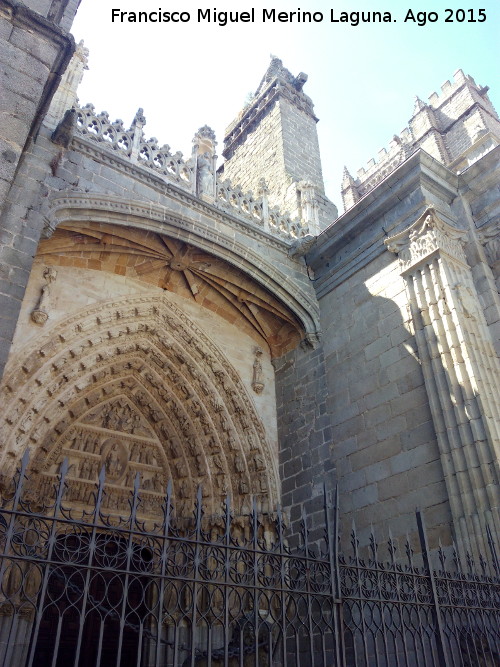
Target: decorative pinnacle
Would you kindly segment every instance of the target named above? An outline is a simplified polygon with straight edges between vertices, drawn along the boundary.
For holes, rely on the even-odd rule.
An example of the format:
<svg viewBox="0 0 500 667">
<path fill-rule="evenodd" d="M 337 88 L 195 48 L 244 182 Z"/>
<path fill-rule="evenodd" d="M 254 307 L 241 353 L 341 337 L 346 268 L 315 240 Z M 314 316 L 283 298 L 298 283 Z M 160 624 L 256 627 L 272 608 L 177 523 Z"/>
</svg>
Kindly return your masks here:
<svg viewBox="0 0 500 667">
<path fill-rule="evenodd" d="M 132 123 L 132 127 L 137 127 L 135 126 L 140 125 L 142 126 L 146 124 L 146 119 L 143 112 L 143 108 L 139 108 L 135 115 Z"/>
<path fill-rule="evenodd" d="M 416 114 L 427 106 L 418 96 L 415 96 L 414 106 L 413 115 L 417 115 Z"/>
<path fill-rule="evenodd" d="M 354 180 L 347 168 L 348 167 L 344 166 L 343 174 L 342 183 L 345 186 L 352 185 L 354 184 Z"/>
</svg>

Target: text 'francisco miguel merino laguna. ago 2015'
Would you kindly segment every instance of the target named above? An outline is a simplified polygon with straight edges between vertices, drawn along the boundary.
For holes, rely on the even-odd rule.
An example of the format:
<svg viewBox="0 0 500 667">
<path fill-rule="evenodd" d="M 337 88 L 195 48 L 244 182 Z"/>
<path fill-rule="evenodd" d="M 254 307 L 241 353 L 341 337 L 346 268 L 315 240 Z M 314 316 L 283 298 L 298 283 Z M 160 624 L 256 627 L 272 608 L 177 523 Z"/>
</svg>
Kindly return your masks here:
<svg viewBox="0 0 500 667">
<path fill-rule="evenodd" d="M 116 23 L 184 23 L 194 20 L 199 23 L 211 23 L 223 27 L 232 23 L 320 23 L 324 22 L 348 24 L 353 27 L 363 23 L 390 23 L 399 21 L 420 26 L 441 21 L 447 23 L 480 23 L 486 21 L 486 9 L 446 9 L 439 13 L 435 11 L 421 11 L 414 9 L 404 9 L 398 17 L 388 11 L 338 11 L 331 8 L 329 12 L 315 11 L 304 11 L 299 8 L 295 11 L 281 11 L 271 8 L 263 8 L 258 12 L 253 8 L 242 11 L 219 11 L 215 9 L 197 9 L 196 13 L 187 11 L 167 10 L 160 9 L 151 11 L 124 11 L 115 7 L 111 11 L 111 22 Z"/>
</svg>

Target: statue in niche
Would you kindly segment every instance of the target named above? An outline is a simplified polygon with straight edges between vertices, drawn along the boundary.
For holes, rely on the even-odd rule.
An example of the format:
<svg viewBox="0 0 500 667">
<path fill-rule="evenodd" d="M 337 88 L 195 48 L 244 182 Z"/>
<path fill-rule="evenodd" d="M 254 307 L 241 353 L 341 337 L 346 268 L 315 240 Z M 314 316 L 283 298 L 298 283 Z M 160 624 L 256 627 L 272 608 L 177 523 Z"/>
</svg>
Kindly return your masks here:
<svg viewBox="0 0 500 667">
<path fill-rule="evenodd" d="M 266 466 L 265 465 L 264 457 L 260 453 L 256 453 L 253 458 L 254 466 L 255 470 L 258 471 L 264 470 Z"/>
<path fill-rule="evenodd" d="M 303 222 L 313 227 L 317 226 L 319 219 L 319 208 L 314 185 L 307 181 L 302 181 L 297 184 L 297 187 L 300 193 L 300 202 Z"/>
<path fill-rule="evenodd" d="M 195 465 L 198 476 L 203 476 L 205 475 L 205 471 L 203 458 L 201 454 L 198 454 L 195 458 Z"/>
<path fill-rule="evenodd" d="M 57 271 L 52 267 L 46 267 L 43 274 L 45 281 L 45 285 L 43 285 L 38 303 L 35 309 L 32 311 L 31 316 L 32 321 L 42 326 L 44 325 L 49 317 L 48 313 L 50 305 L 50 287 L 57 277 Z"/>
<path fill-rule="evenodd" d="M 125 472 L 128 461 L 128 455 L 124 445 L 115 440 L 109 440 L 104 450 L 102 462 L 105 468 L 107 477 L 113 480 L 119 480 Z"/>
<path fill-rule="evenodd" d="M 184 461 L 180 460 L 175 465 L 175 469 L 177 477 L 180 479 L 187 477 L 188 473 L 186 465 Z"/>
<path fill-rule="evenodd" d="M 185 478 L 181 483 L 179 487 L 179 494 L 180 498 L 189 498 L 190 492 L 189 482 Z"/>
<path fill-rule="evenodd" d="M 245 470 L 245 461 L 243 455 L 239 452 L 238 451 L 235 455 L 234 460 L 235 471 L 239 473 L 243 473 Z"/>
<path fill-rule="evenodd" d="M 182 447 L 179 439 L 175 437 L 170 440 L 170 452 L 171 456 L 173 459 L 178 458 L 182 455 Z"/>
<path fill-rule="evenodd" d="M 146 450 L 146 463 L 153 466 L 158 467 L 159 465 L 156 453 L 153 449 L 150 448 Z"/>
<path fill-rule="evenodd" d="M 259 480 L 259 484 L 260 490 L 263 494 L 268 492 L 268 484 L 266 476 L 263 474 L 261 474 L 258 479 Z"/>
<path fill-rule="evenodd" d="M 215 454 L 212 459 L 213 462 L 216 468 L 223 472 L 224 472 L 224 467 L 222 459 L 220 455 L 219 454 Z"/>
<path fill-rule="evenodd" d="M 197 165 L 197 195 L 203 198 L 203 195 L 213 198 L 214 183 L 214 179 L 212 165 L 212 159 L 209 153 L 205 152 L 198 158 Z"/>
<path fill-rule="evenodd" d="M 93 468 L 92 463 L 89 459 L 84 459 L 84 460 L 81 465 L 81 467 L 79 473 L 79 477 L 83 479 L 91 479 L 92 469 Z"/>
<path fill-rule="evenodd" d="M 256 348 L 254 351 L 255 357 L 253 365 L 253 374 L 252 387 L 256 394 L 261 394 L 265 386 L 263 379 L 263 372 L 261 359 L 263 352 L 261 348 Z"/>
<path fill-rule="evenodd" d="M 237 451 L 238 449 L 238 443 L 236 439 L 232 433 L 229 433 L 227 441 L 228 448 L 232 451 Z"/>
<path fill-rule="evenodd" d="M 115 476 L 119 475 L 122 471 L 122 469 L 118 453 L 118 444 L 113 444 L 106 457 L 105 462 L 106 471 L 109 476 Z"/>
</svg>

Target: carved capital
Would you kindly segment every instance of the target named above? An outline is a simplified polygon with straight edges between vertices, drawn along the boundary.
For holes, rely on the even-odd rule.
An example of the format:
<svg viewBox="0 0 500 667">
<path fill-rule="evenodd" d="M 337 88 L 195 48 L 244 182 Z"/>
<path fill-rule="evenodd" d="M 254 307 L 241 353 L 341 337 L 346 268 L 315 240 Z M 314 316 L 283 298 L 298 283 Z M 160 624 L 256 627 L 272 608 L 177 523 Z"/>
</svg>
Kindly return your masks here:
<svg viewBox="0 0 500 667">
<path fill-rule="evenodd" d="M 385 244 L 388 250 L 398 255 L 402 274 L 407 272 L 435 253 L 444 253 L 467 267 L 465 255 L 463 249 L 463 242 L 467 232 L 453 227 L 439 218 L 433 208 L 428 208 L 420 218 L 407 229 L 385 240 Z"/>
</svg>

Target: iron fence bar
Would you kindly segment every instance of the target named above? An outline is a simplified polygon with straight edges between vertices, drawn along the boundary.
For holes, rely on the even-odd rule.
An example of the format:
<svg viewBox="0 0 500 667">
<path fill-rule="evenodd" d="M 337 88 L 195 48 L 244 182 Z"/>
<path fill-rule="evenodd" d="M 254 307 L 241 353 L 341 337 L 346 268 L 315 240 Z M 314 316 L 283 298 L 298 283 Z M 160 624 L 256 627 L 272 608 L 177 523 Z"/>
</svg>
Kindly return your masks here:
<svg viewBox="0 0 500 667">
<path fill-rule="evenodd" d="M 97 537 L 97 522 L 102 503 L 104 491 L 105 475 L 104 465 L 101 469 L 98 480 L 98 486 L 96 500 L 93 515 L 94 520 L 91 534 L 91 538 L 85 578 L 84 593 L 82 603 L 82 608 L 80 614 L 80 619 L 77 643 L 74 663 L 74 667 L 78 667 L 80 655 L 86 612 L 87 603 L 89 595 L 90 582 L 90 578 L 92 574 L 91 566 L 93 562 L 95 553 Z"/>
<path fill-rule="evenodd" d="M 439 664 L 445 667 L 453 667 L 451 660 L 449 658 L 445 642 L 445 635 L 437 591 L 433 568 L 429 556 L 429 549 L 423 516 L 420 510 L 417 510 L 416 515 L 417 525 L 422 552 L 424 567 L 428 574 L 430 584 L 434 619 L 436 624 L 436 631 L 435 635 L 438 653 Z"/>
<path fill-rule="evenodd" d="M 142 657 L 142 651 L 143 629 L 143 622 L 140 622 L 139 630 L 138 643 L 138 649 L 137 654 L 136 667 L 141 667 Z"/>
<path fill-rule="evenodd" d="M 196 634 L 195 630 L 196 626 L 196 613 L 198 594 L 199 561 L 200 555 L 201 531 L 202 507 L 202 493 L 201 486 L 199 486 L 197 492 L 196 509 L 195 513 L 196 519 L 196 531 L 195 554 L 194 560 L 195 574 L 195 579 L 193 582 L 192 606 L 191 627 L 191 667 L 195 667 L 195 662 L 196 656 L 195 654 Z"/>
<path fill-rule="evenodd" d="M 358 590 L 362 592 L 362 582 L 360 578 L 360 572 L 362 569 L 359 556 L 359 540 L 358 542 L 356 527 L 353 520 L 352 529 L 352 542 L 354 549 L 354 557 L 356 566 L 357 584 Z M 363 650 L 365 665 L 368 666 L 369 662 L 366 639 L 367 635 L 365 618 L 362 605 L 360 605 L 360 611 L 362 630 L 362 634 Z M 354 651 L 356 658 L 356 664 L 358 663 L 356 642 L 354 642 Z"/>
<path fill-rule="evenodd" d="M 395 587 L 397 599 L 394 603 L 400 615 L 402 612 L 402 604 L 400 592 L 401 588 L 399 584 L 400 580 L 400 574 L 398 571 L 396 555 L 397 548 L 397 544 L 393 537 L 390 528 L 389 531 L 389 539 L 388 544 L 391 560 L 391 571 L 395 578 Z M 408 657 L 407 641 L 405 632 L 401 632 L 401 636 L 403 645 L 405 660 L 405 664 L 409 664 Z M 400 666 L 399 654 L 397 650 L 397 634 L 394 639 L 394 644 L 397 666 Z"/>
<path fill-rule="evenodd" d="M 254 666 L 259 667 L 259 610 L 258 581 L 258 523 L 256 499 L 253 495 L 252 511 L 253 529 L 253 604 L 254 610 L 254 646 L 255 650 L 254 661 Z"/>
<path fill-rule="evenodd" d="M 58 624 L 56 633 L 54 653 L 53 652 L 52 666 L 50 667 L 56 667 L 56 665 L 58 657 L 58 649 L 60 640 L 62 625 L 63 617 L 60 613 L 58 619 Z"/>
<path fill-rule="evenodd" d="M 140 474 L 138 471 L 135 477 L 133 495 L 130 516 L 130 533 L 127 548 L 126 568 L 125 579 L 123 587 L 123 597 L 121 607 L 119 623 L 120 627 L 119 633 L 117 653 L 116 667 L 120 667 L 121 656 L 123 645 L 123 634 L 125 623 L 130 576 L 132 554 L 133 552 L 133 529 L 135 525 L 139 495 Z"/>
<path fill-rule="evenodd" d="M 336 664 L 340 667 L 346 666 L 345 646 L 343 630 L 343 606 L 340 579 L 339 546 L 339 485 L 336 483 L 335 488 L 333 506 L 331 501 L 327 492 L 326 485 L 324 486 L 325 502 L 325 523 L 327 534 L 327 545 L 330 564 L 330 568 L 332 583 L 332 588 L 331 592 L 333 600 L 334 620 L 335 636 L 334 636 Z"/>
<path fill-rule="evenodd" d="M 30 456 L 30 449 L 26 448 L 21 461 L 21 467 L 18 471 L 18 477 L 14 479 L 15 488 L 14 489 L 14 495 L 12 503 L 12 511 L 9 513 L 10 519 L 5 536 L 4 556 L 0 568 L 0 583 L 2 583 L 8 566 L 9 558 L 16 521 L 17 514 L 19 506 L 28 464 Z M 10 638 L 16 636 L 18 623 L 17 613 L 10 626 L 6 642 L 7 648 L 2 661 L 2 667 L 8 667 L 14 648 L 14 643 Z"/>
<path fill-rule="evenodd" d="M 48 550 L 48 560 L 51 561 L 56 538 L 57 518 L 61 509 L 62 498 L 65 488 L 65 479 L 68 468 L 68 460 L 64 459 L 60 469 L 59 482 L 53 513 L 53 517 L 48 518 L 52 523 L 48 540 L 49 547 Z M 44 569 L 43 583 L 39 595 L 39 602 L 33 634 L 31 640 L 31 648 L 29 657 L 27 667 L 32 667 L 37 644 L 39 631 L 44 609 L 44 602 L 47 591 L 51 568 L 49 563 Z M 57 645 L 54 650 L 57 651 Z"/>
<path fill-rule="evenodd" d="M 488 523 L 486 523 L 487 540 L 491 555 L 492 564 L 495 571 L 497 577 L 500 577 L 500 564 L 499 559 L 493 538 L 492 532 L 490 527 Z"/>
<path fill-rule="evenodd" d="M 370 537 L 372 556 L 373 562 L 375 566 L 376 570 L 377 584 L 377 594 L 381 589 L 381 571 L 378 565 L 378 546 L 375 535 L 373 526 L 371 526 L 370 531 Z M 382 629 L 382 636 L 384 648 L 384 653 L 387 657 L 388 651 L 387 631 L 385 622 L 382 621 L 381 625 Z M 379 664 L 379 655 L 377 650 L 376 655 L 377 667 Z M 375 642 L 376 645 L 376 639 Z"/>
<path fill-rule="evenodd" d="M 287 632 L 286 607 L 285 590 L 286 581 L 285 568 L 285 556 L 283 530 L 284 525 L 282 512 L 280 503 L 277 507 L 278 542 L 280 563 L 280 605 L 281 626 L 282 640 L 282 663 L 283 667 L 287 667 L 288 663 L 287 652 L 286 648 Z"/>
<path fill-rule="evenodd" d="M 224 585 L 224 634 L 224 667 L 228 667 L 229 659 L 229 601 L 229 583 L 231 563 L 230 557 L 231 555 L 230 547 L 231 523 L 232 519 L 231 515 L 230 496 L 226 494 L 225 503 L 225 521 L 224 544 Z"/>
<path fill-rule="evenodd" d="M 101 618 L 99 630 L 98 648 L 96 660 L 96 667 L 100 667 L 101 663 L 102 649 L 103 638 L 104 632 L 104 620 Z"/>
<path fill-rule="evenodd" d="M 307 610 L 309 641 L 309 648 L 311 663 L 313 666 L 314 662 L 314 650 L 313 629 L 312 620 L 311 597 L 310 566 L 308 562 L 305 572 L 306 590 Z M 309 532 L 307 526 L 307 518 L 305 513 L 305 509 L 302 505 L 301 516 L 304 544 L 304 552 L 307 557 L 309 554 Z"/>
<path fill-rule="evenodd" d="M 415 568 L 413 558 L 413 551 L 411 547 L 410 539 L 408 533 L 406 535 L 406 551 L 408 562 L 408 566 L 412 576 L 413 590 L 415 590 Z M 419 607 L 416 607 L 418 611 L 417 617 L 418 621 L 418 635 L 420 639 L 422 646 L 424 646 L 424 642 L 423 629 L 421 619 L 420 611 Z M 415 650 L 416 663 L 416 667 L 420 667 L 420 662 L 418 650 Z M 412 600 L 412 608 L 415 608 L 415 600 Z M 415 639 L 413 643 L 416 649 L 416 644 Z M 423 667 L 425 667 L 425 663 L 423 663 Z"/>
<path fill-rule="evenodd" d="M 162 548 L 160 560 L 161 565 L 160 568 L 160 587 L 158 603 L 157 636 L 156 648 L 155 667 L 160 667 L 161 639 L 163 628 L 163 606 L 165 591 L 165 580 L 167 559 L 168 543 L 168 537 L 170 528 L 171 510 L 172 479 L 170 479 L 167 486 L 166 495 L 166 503 L 164 511 Z"/>
</svg>

